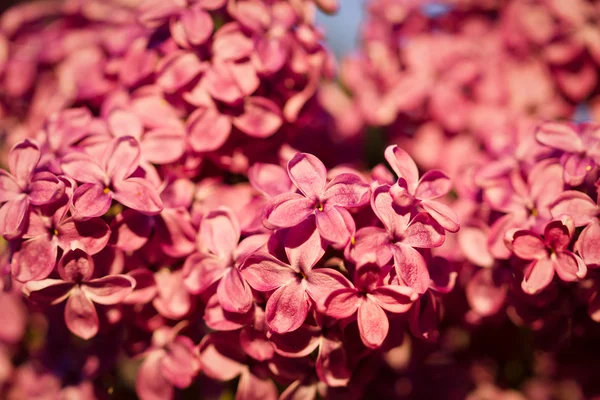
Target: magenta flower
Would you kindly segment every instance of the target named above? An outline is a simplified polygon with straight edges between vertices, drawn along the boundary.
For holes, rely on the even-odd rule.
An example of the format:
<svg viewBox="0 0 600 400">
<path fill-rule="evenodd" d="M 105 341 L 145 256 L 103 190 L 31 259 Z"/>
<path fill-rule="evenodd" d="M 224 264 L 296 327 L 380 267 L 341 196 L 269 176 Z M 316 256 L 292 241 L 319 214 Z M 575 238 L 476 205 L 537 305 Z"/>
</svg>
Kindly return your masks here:
<svg viewBox="0 0 600 400">
<path fill-rule="evenodd" d="M 512 170 L 508 179 L 498 181 L 484 188 L 484 200 L 493 209 L 508 213 L 497 219 L 491 226 L 488 238 L 491 253 L 497 258 L 507 258 L 511 255 L 504 242 L 506 232 L 512 229 L 526 227 L 538 232 L 543 231 L 544 227 L 552 218 L 550 208 L 553 202 L 564 190 L 563 169 L 559 163 L 552 159 L 547 159 L 534 165 L 524 181 L 520 170 Z"/>
<path fill-rule="evenodd" d="M 458 218 L 452 209 L 444 204 L 435 200 L 447 194 L 451 188 L 451 181 L 444 173 L 438 170 L 432 170 L 423 175 L 420 180 L 417 167 L 412 158 L 403 150 L 396 146 L 389 146 L 385 152 L 385 157 L 388 162 L 398 177 L 397 183 L 392 186 L 390 192 L 397 206 L 407 208 L 418 207 L 429 213 L 443 228 L 451 232 L 457 232 L 459 228 Z"/>
<path fill-rule="evenodd" d="M 77 247 L 90 255 L 94 255 L 100 252 L 108 243 L 111 232 L 107 224 L 101 218 L 92 218 L 83 222 L 66 215 L 70 205 L 70 199 L 66 193 L 62 200 L 53 207 L 46 207 L 45 213 L 39 212 L 30 212 L 27 231 L 23 235 L 24 240 L 19 249 L 13 256 L 12 265 L 13 276 L 19 281 L 25 282 L 33 280 L 43 279 L 49 276 L 55 266 L 59 248 L 66 252 Z M 72 195 L 73 188 L 69 183 L 70 195 Z"/>
<path fill-rule="evenodd" d="M 547 122 L 539 126 L 536 133 L 536 139 L 541 143 L 545 145 L 564 152 L 559 160 L 564 169 L 564 179 L 566 183 L 572 186 L 578 186 L 583 182 L 586 176 L 600 164 L 600 127 L 592 124 L 583 124 L 579 125 L 551 122 Z"/>
<path fill-rule="evenodd" d="M 201 368 L 200 362 L 195 352 L 195 345 L 188 337 L 179 335 L 179 331 L 183 328 L 184 324 L 179 324 L 173 328 L 161 327 L 152 334 L 152 347 L 143 353 L 145 356 L 136 378 L 136 391 L 141 400 L 157 400 L 162 399 L 169 400 L 174 398 L 174 387 L 183 388 L 189 387 L 194 378 L 199 372 Z"/>
<path fill-rule="evenodd" d="M 371 207 L 386 229 L 371 227 L 360 228 L 355 237 L 355 243 L 349 247 L 349 255 L 355 262 L 360 263 L 370 260 L 375 260 L 379 266 L 385 266 L 393 256 L 397 274 L 404 283 L 420 294 L 426 291 L 430 283 L 430 277 L 426 261 L 416 248 L 428 248 L 439 247 L 444 243 L 445 237 L 443 228 L 426 212 L 422 212 L 411 218 L 410 214 L 402 215 L 398 214 L 388 185 L 382 185 L 375 189 L 371 199 Z"/>
<path fill-rule="evenodd" d="M 148 100 L 144 98 L 133 100 L 131 109 L 116 109 L 111 111 L 107 118 L 108 127 L 113 137 L 123 137 L 130 136 L 138 141 L 140 149 L 140 163 L 145 166 L 149 163 L 164 164 L 175 162 L 185 153 L 185 130 L 183 124 L 175 118 L 178 123 L 173 123 L 173 117 L 169 114 L 170 108 L 164 105 L 164 98 L 155 99 L 149 96 Z M 147 121 L 144 115 L 138 116 L 135 111 L 141 107 L 147 108 L 143 112 L 153 114 L 155 118 L 163 117 L 160 125 L 150 124 L 154 121 Z M 149 125 L 144 126 L 144 122 Z M 110 140 L 110 136 L 105 139 Z"/>
<path fill-rule="evenodd" d="M 37 146 L 28 139 L 13 146 L 9 154 L 8 163 L 10 173 L 0 169 L 0 203 L 5 203 L 0 209 L 0 234 L 7 239 L 13 239 L 21 235 L 26 228 L 27 218 L 30 204 L 37 205 L 45 205 L 57 200 L 64 192 L 64 184 L 54 174 L 47 172 L 34 172 L 40 158 L 40 152 Z"/>
<path fill-rule="evenodd" d="M 24 287 L 25 294 L 33 301 L 55 305 L 67 300 L 64 315 L 65 323 L 72 333 L 84 339 L 90 339 L 98 333 L 99 327 L 99 319 L 94 303 L 105 305 L 113 305 L 121 303 L 134 289 L 136 281 L 127 275 L 113 275 L 92 279 L 94 271 L 94 263 L 91 257 L 84 251 L 79 249 L 67 250 L 57 266 L 58 272 L 62 279 L 48 279 L 37 281 L 29 281 Z"/>
<path fill-rule="evenodd" d="M 359 266 L 356 273 L 355 284 L 349 287 L 338 289 L 330 293 L 324 303 L 325 314 L 338 319 L 347 318 L 357 313 L 358 325 L 361 338 L 365 346 L 372 348 L 380 347 L 388 334 L 389 323 L 384 310 L 394 313 L 404 313 L 408 311 L 419 295 L 409 287 L 394 285 L 383 285 L 383 273 L 378 265 L 370 263 Z"/>
<path fill-rule="evenodd" d="M 531 261 L 526 267 L 521 287 L 526 293 L 533 294 L 537 293 L 549 285 L 556 271 L 561 280 L 568 282 L 576 281 L 585 277 L 587 270 L 586 266 L 580 257 L 568 250 L 573 233 L 574 227 L 572 220 L 566 219 L 564 221 L 556 220 L 552 221 L 546 225 L 543 237 L 532 231 L 526 230 L 519 230 L 513 233 L 508 244 L 514 254 L 523 259 Z"/>
<path fill-rule="evenodd" d="M 158 214 L 164 207 L 157 191 L 146 179 L 131 176 L 139 166 L 140 150 L 138 142 L 130 137 L 122 137 L 113 140 L 105 149 L 99 162 L 84 153 L 71 153 L 63 158 L 62 167 L 65 173 L 74 179 L 84 183 L 74 191 L 73 206 L 74 216 L 79 219 L 86 219 L 103 215 L 110 208 L 113 198 L 126 206 L 148 215 Z"/>
<path fill-rule="evenodd" d="M 187 259 L 183 268 L 185 286 L 192 293 L 197 294 L 205 291 L 214 284 L 218 282 L 217 289 L 217 297 L 221 306 L 225 311 L 237 313 L 245 313 L 250 310 L 253 303 L 253 296 L 250 287 L 239 270 L 239 266 L 244 262 L 245 257 L 265 245 L 268 239 L 268 235 L 254 235 L 246 238 L 240 242 L 241 233 L 238 221 L 232 212 L 228 209 L 223 207 L 212 211 L 203 217 L 197 239 L 199 252 L 194 254 Z"/>
<path fill-rule="evenodd" d="M 327 184 L 327 170 L 322 162 L 312 154 L 298 153 L 288 163 L 287 169 L 291 180 L 301 193 L 294 193 L 282 194 L 273 198 L 266 212 L 266 224 L 276 228 L 287 228 L 296 226 L 307 219 L 311 214 L 315 216 L 317 230 L 323 239 L 337 246 L 344 246 L 349 240 L 354 231 L 354 222 L 351 215 L 347 209 L 361 206 L 367 203 L 369 198 L 369 186 L 363 182 L 359 176 L 349 173 L 345 173 L 338 175 Z"/>
<path fill-rule="evenodd" d="M 349 383 L 352 372 L 349 365 L 348 345 L 348 340 L 344 341 L 342 331 L 334 319 L 317 314 L 315 318 L 316 326 L 312 322 L 303 325 L 295 331 L 283 334 L 277 334 L 269 331 L 267 335 L 271 346 L 275 353 L 292 361 L 298 361 L 303 358 L 318 350 L 318 354 L 315 363 L 315 372 L 321 381 L 332 387 L 345 387 Z"/>
<path fill-rule="evenodd" d="M 203 368 L 203 373 L 207 376 L 218 381 L 225 382 L 240 376 L 235 399 L 258 399 L 273 400 L 277 399 L 277 389 L 274 383 L 269 377 L 264 363 L 259 363 L 254 360 L 249 360 L 248 356 L 240 345 L 241 337 L 237 332 L 219 332 L 206 335 L 198 346 L 199 357 Z"/>
<path fill-rule="evenodd" d="M 241 270 L 242 274 L 251 287 L 260 292 L 273 292 L 268 299 L 266 307 L 266 319 L 271 330 L 277 333 L 284 333 L 296 330 L 303 324 L 313 303 L 320 305 L 325 299 L 327 294 L 339 287 L 348 286 L 348 281 L 342 274 L 335 270 L 328 268 L 313 268 L 324 254 L 324 249 L 318 232 L 315 228 L 314 221 L 309 219 L 294 229 L 288 230 L 284 240 L 286 253 L 289 263 L 281 261 L 269 253 L 263 252 L 257 252 L 247 257 Z"/>
</svg>

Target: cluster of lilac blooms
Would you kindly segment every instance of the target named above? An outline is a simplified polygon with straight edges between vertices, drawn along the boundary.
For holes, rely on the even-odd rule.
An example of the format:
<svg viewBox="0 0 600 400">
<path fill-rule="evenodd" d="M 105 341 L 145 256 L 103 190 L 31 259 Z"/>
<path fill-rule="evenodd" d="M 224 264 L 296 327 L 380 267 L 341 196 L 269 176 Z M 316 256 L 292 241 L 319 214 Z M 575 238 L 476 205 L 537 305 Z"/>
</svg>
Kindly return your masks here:
<svg viewBox="0 0 600 400">
<path fill-rule="evenodd" d="M 588 370 L 598 355 L 600 332 L 600 125 L 578 121 L 600 118 L 600 2 L 585 0 L 452 0 L 434 3 L 417 0 L 369 0 L 357 52 L 337 62 L 325 44 L 325 33 L 315 24 L 316 12 L 334 13 L 340 5 L 331 0 L 47 0 L 15 6 L 0 17 L 0 236 L 0 397 L 10 399 L 101 399 L 138 397 L 142 400 L 166 400 L 178 398 L 295 399 L 425 398 L 516 399 L 586 398 L 600 394 L 597 375 Z"/>
</svg>

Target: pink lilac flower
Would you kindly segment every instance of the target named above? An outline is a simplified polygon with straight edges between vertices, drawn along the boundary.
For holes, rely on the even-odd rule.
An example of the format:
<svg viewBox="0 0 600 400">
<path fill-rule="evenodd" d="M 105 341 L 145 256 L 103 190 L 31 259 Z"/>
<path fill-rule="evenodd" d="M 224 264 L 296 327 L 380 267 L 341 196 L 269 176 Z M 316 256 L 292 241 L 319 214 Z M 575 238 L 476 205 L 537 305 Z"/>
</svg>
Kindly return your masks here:
<svg viewBox="0 0 600 400">
<path fill-rule="evenodd" d="M 385 311 L 396 313 L 406 313 L 418 296 L 409 286 L 383 285 L 383 275 L 379 266 L 373 263 L 361 264 L 357 269 L 354 281 L 356 286 L 350 284 L 350 287 L 338 289 L 330 293 L 324 303 L 325 311 L 329 316 L 340 319 L 347 318 L 357 313 L 358 325 L 362 341 L 367 347 L 376 348 L 382 344 L 388 333 L 389 325 Z"/>
<path fill-rule="evenodd" d="M 582 279 L 587 274 L 587 267 L 580 257 L 568 250 L 572 238 L 574 227 L 572 220 L 567 219 L 563 221 L 559 220 L 552 221 L 545 226 L 543 237 L 529 230 L 519 230 L 513 233 L 509 240 L 509 245 L 512 251 L 520 258 L 531 261 L 525 268 L 522 287 L 525 292 L 533 294 L 542 290 L 550 284 L 556 271 L 561 280 L 569 282 Z"/>
<path fill-rule="evenodd" d="M 52 205 L 38 211 L 30 211 L 27 231 L 22 236 L 24 240 L 17 251 L 13 254 L 12 267 L 12 273 L 16 280 L 23 282 L 47 278 L 54 269 L 58 253 L 58 247 L 65 251 L 77 248 L 85 251 L 90 255 L 94 255 L 100 252 L 108 243 L 111 231 L 106 223 L 99 218 L 92 218 L 84 222 L 76 220 L 68 214 L 74 187 L 73 182 L 65 181 L 68 189 L 63 198 Z"/>
<path fill-rule="evenodd" d="M 253 295 L 250 287 L 240 272 L 239 267 L 246 257 L 265 245 L 268 239 L 268 235 L 251 235 L 240 242 L 240 229 L 237 220 L 231 211 L 225 207 L 212 211 L 203 217 L 198 236 L 199 252 L 189 257 L 183 268 L 185 277 L 184 281 L 186 286 L 191 293 L 202 293 L 218 281 L 217 294 L 220 304 L 226 312 L 245 313 L 250 310 L 253 303 Z"/>
<path fill-rule="evenodd" d="M 93 278 L 94 268 L 94 263 L 90 255 L 79 249 L 67 251 L 58 264 L 57 269 L 61 279 L 47 279 L 29 282 L 25 285 L 24 290 L 27 296 L 34 301 L 53 305 L 58 304 L 66 300 L 64 315 L 65 323 L 72 333 L 84 339 L 88 339 L 97 335 L 99 328 L 99 321 L 97 311 L 94 304 L 110 305 L 119 304 L 129 295 L 135 286 L 135 280 L 126 275 L 114 275 L 97 278 Z"/>
<path fill-rule="evenodd" d="M 354 244 L 349 247 L 351 257 L 359 264 L 373 257 L 380 266 L 384 266 L 393 257 L 397 274 L 403 282 L 420 294 L 424 293 L 429 285 L 430 277 L 425 259 L 417 250 L 417 248 L 429 248 L 441 246 L 445 239 L 443 228 L 425 212 L 419 213 L 413 217 L 409 214 L 398 214 L 388 185 L 382 185 L 375 189 L 371 199 L 371 203 L 373 210 L 386 229 L 371 227 L 360 228 L 354 239 Z"/>
<path fill-rule="evenodd" d="M 272 199 L 265 216 L 266 223 L 270 226 L 278 228 L 287 228 L 294 227 L 313 216 L 316 222 L 316 227 L 321 237 L 328 242 L 338 246 L 344 246 L 349 240 L 354 231 L 354 223 L 351 215 L 347 209 L 362 206 L 368 202 L 369 186 L 365 184 L 359 176 L 348 173 L 338 175 L 328 183 L 326 168 L 319 159 L 312 155 L 299 153 L 287 163 L 288 174 L 291 180 L 301 193 L 292 193 L 282 194 Z"/>
<path fill-rule="evenodd" d="M 564 152 L 561 156 L 560 160 L 564 170 L 564 179 L 566 183 L 572 186 L 577 186 L 582 183 L 590 171 L 594 170 L 600 161 L 600 131 L 594 124 L 569 125 L 560 123 L 546 122 L 539 127 L 536 133 L 536 139 L 540 142 L 545 145 Z"/>
<path fill-rule="evenodd" d="M 36 167 L 40 159 L 40 152 L 38 146 L 29 140 L 26 140 L 17 144 L 11 149 L 8 160 L 8 165 L 10 173 L 0 169 L 0 203 L 5 203 L 0 209 L 0 233 L 7 239 L 12 239 L 21 235 L 26 227 L 30 204 L 38 206 L 48 204 L 60 198 L 64 191 L 64 184 L 54 174 L 47 172 L 36 172 Z"/>
<path fill-rule="evenodd" d="M 222 332 L 218 334 L 207 334 L 198 346 L 199 358 L 203 366 L 203 372 L 210 378 L 223 382 L 229 381 L 239 376 L 240 380 L 237 389 L 236 398 L 245 399 L 258 398 L 272 400 L 277 399 L 277 389 L 274 383 L 269 377 L 269 371 L 263 363 L 248 362 L 248 357 L 240 346 L 237 332 Z"/>
<path fill-rule="evenodd" d="M 273 292 L 267 301 L 266 310 L 266 320 L 271 330 L 277 333 L 283 333 L 293 331 L 299 328 L 306 319 L 312 304 L 321 305 L 327 294 L 339 287 L 347 285 L 347 279 L 338 271 L 328 268 L 313 268 L 323 255 L 325 250 L 318 232 L 315 228 L 314 218 L 309 218 L 293 229 L 287 231 L 284 239 L 285 247 L 285 253 L 289 261 L 285 262 L 266 252 L 256 252 L 247 257 L 241 270 L 242 274 L 251 287 L 258 291 L 265 292 Z"/>
<path fill-rule="evenodd" d="M 113 198 L 131 208 L 149 215 L 157 214 L 162 210 L 163 204 L 156 189 L 145 179 L 132 176 L 139 166 L 140 150 L 138 142 L 130 137 L 121 137 L 113 140 L 104 150 L 99 161 L 94 160 L 91 155 L 83 153 L 71 153 L 64 157 L 61 166 L 64 172 L 74 179 L 83 183 L 76 190 L 73 196 L 73 207 L 76 218 L 85 219 L 101 216 L 110 208 Z"/>
<path fill-rule="evenodd" d="M 191 385 L 194 378 L 201 370 L 201 364 L 195 353 L 195 346 L 191 339 L 178 333 L 184 327 L 180 324 L 174 328 L 162 327 L 153 333 L 151 347 L 143 353 L 145 357 L 136 378 L 136 391 L 142 400 L 173 399 L 175 394 L 174 388 L 185 388 Z"/>
<path fill-rule="evenodd" d="M 459 228 L 458 218 L 452 209 L 444 204 L 435 200 L 447 194 L 451 188 L 451 183 L 449 178 L 442 172 L 438 170 L 430 170 L 419 180 L 418 170 L 416 165 L 410 156 L 403 150 L 394 145 L 386 149 L 385 155 L 386 159 L 398 177 L 398 181 L 391 187 L 390 192 L 396 205 L 404 208 L 419 207 L 428 213 L 445 229 L 451 232 L 457 232 Z"/>
</svg>

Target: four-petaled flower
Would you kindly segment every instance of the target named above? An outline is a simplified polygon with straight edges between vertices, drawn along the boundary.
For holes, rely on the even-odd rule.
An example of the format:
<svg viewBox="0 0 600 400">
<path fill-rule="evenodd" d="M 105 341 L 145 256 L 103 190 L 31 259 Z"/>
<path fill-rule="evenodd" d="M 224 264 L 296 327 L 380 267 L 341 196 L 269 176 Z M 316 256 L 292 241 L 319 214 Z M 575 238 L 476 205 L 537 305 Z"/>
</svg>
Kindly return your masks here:
<svg viewBox="0 0 600 400">
<path fill-rule="evenodd" d="M 9 172 L 0 169 L 0 203 L 5 203 L 0 209 L 0 235 L 9 240 L 20 236 L 26 228 L 28 211 L 30 204 L 38 206 L 48 204 L 60 198 L 64 192 L 64 184 L 53 174 L 49 172 L 34 172 L 40 158 L 40 152 L 38 146 L 29 140 L 25 140 L 15 145 L 10 151 L 8 159 Z"/>
<path fill-rule="evenodd" d="M 507 234 L 508 245 L 517 256 L 525 260 L 531 261 L 525 268 L 523 280 L 521 286 L 526 293 L 535 294 L 542 290 L 550 284 L 556 271 L 561 280 L 569 282 L 582 279 L 587 274 L 587 267 L 580 257 L 568 250 L 574 229 L 573 220 L 565 219 L 552 221 L 546 225 L 543 237 L 530 230 L 517 230 L 516 232 Z"/>
<path fill-rule="evenodd" d="M 84 339 L 90 339 L 98 333 L 99 327 L 99 319 L 94 303 L 105 305 L 113 305 L 121 303 L 133 290 L 136 283 L 134 279 L 126 275 L 112 275 L 99 278 L 93 278 L 94 268 L 94 263 L 90 255 L 80 249 L 73 249 L 65 252 L 57 267 L 61 279 L 47 279 L 27 282 L 23 290 L 30 299 L 36 302 L 55 305 L 67 300 L 64 313 L 65 323 L 72 333 Z"/>
<path fill-rule="evenodd" d="M 163 204 L 155 187 L 145 179 L 132 176 L 138 167 L 140 158 L 140 150 L 138 142 L 133 137 L 120 137 L 113 140 L 104 150 L 99 161 L 94 160 L 91 155 L 84 153 L 70 153 L 64 157 L 61 165 L 64 172 L 74 179 L 84 183 L 75 190 L 73 197 L 73 208 L 74 216 L 79 219 L 86 219 L 101 216 L 110 208 L 113 198 L 126 206 L 145 214 L 152 215 L 158 214 L 163 208 Z"/>
<path fill-rule="evenodd" d="M 310 154 L 298 153 L 288 162 L 287 169 L 291 180 L 301 193 L 284 193 L 273 198 L 266 212 L 266 225 L 277 228 L 287 228 L 296 226 L 314 214 L 316 218 L 316 227 L 321 237 L 332 244 L 342 247 L 347 244 L 354 232 L 355 224 L 348 208 L 360 207 L 368 202 L 370 190 L 368 185 L 357 175 L 350 173 L 339 174 L 327 184 L 327 172 L 325 167 L 319 159 Z"/>
<path fill-rule="evenodd" d="M 383 285 L 383 279 L 385 275 L 377 264 L 368 262 L 359 266 L 355 274 L 354 284 L 349 283 L 348 287 L 341 288 L 331 292 L 324 302 L 324 309 L 326 314 L 332 317 L 340 319 L 347 318 L 357 313 L 358 326 L 361 338 L 365 346 L 372 348 L 380 347 L 389 332 L 389 322 L 384 310 L 394 313 L 404 313 L 408 311 L 419 295 L 409 287 L 397 285 Z"/>
</svg>

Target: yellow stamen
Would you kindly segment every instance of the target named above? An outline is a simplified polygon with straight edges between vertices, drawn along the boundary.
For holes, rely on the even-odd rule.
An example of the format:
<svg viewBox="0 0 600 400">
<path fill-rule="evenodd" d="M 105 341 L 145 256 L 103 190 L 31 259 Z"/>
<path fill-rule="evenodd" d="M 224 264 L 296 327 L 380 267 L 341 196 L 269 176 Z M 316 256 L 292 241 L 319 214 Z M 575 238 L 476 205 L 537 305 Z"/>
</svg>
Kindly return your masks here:
<svg viewBox="0 0 600 400">
<path fill-rule="evenodd" d="M 590 171 L 592 168 L 593 167 L 589 165 L 586 167 L 586 171 Z"/>
<path fill-rule="evenodd" d="M 54 236 L 58 236 L 59 232 L 57 229 L 54 229 L 53 232 Z"/>
<path fill-rule="evenodd" d="M 104 187 L 103 193 L 105 194 L 109 194 L 110 190 L 107 186 L 105 189 Z"/>
</svg>

